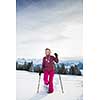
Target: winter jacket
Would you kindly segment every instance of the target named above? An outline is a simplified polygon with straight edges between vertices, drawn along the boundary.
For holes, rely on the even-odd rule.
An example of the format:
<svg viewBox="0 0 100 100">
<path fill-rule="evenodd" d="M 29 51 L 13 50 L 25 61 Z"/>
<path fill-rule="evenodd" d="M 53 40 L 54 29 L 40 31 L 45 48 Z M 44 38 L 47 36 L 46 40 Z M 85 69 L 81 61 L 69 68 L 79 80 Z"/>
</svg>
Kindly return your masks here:
<svg viewBox="0 0 100 100">
<path fill-rule="evenodd" d="M 43 59 L 42 66 L 43 71 L 48 70 L 46 71 L 50 71 L 54 70 L 55 66 L 54 68 L 55 64 L 54 66 L 55 62 L 58 63 L 59 59 L 58 61 L 58 57 L 53 57 L 55 56 L 47 55 L 49 56 L 45 56 Z"/>
</svg>

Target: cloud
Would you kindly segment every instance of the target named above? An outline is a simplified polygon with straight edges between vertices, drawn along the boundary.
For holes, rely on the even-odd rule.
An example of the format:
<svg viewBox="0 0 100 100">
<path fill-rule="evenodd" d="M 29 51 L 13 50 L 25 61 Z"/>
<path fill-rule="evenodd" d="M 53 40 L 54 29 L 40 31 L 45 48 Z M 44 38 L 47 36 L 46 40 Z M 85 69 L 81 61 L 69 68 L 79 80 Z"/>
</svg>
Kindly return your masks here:
<svg viewBox="0 0 100 100">
<path fill-rule="evenodd" d="M 21 3 L 17 3 L 17 9 L 16 18 L 17 16 L 16 24 L 17 28 L 16 32 L 17 36 L 16 42 L 17 52 L 17 56 L 31 56 L 32 54 L 32 50 L 34 49 L 35 54 L 33 55 L 38 56 L 42 54 L 42 52 L 39 54 L 37 51 L 37 49 L 41 50 L 47 46 L 53 48 L 55 51 L 58 45 L 58 49 L 59 52 L 63 52 L 64 51 L 66 56 L 79 56 L 81 55 L 82 35 L 82 10 L 82 0 L 37 0 L 37 3 L 36 0 L 31 0 L 29 3 L 27 0 L 25 1 L 22 0 Z M 60 48 L 62 48 L 66 43 L 68 48 L 63 48 L 65 49 L 66 50 L 64 50 L 59 49 Z M 74 47 L 74 51 L 72 50 L 72 46 Z M 26 48 L 31 48 L 31 50 L 30 50 Z M 70 54 L 69 52 L 70 51 L 72 52 Z M 69 51 L 68 51 L 67 50 L 68 49 L 70 50 Z M 73 46 L 76 45 L 76 47 Z M 66 51 L 67 51 L 68 53 L 65 52 Z M 64 45 L 61 44 L 63 43 Z"/>
</svg>

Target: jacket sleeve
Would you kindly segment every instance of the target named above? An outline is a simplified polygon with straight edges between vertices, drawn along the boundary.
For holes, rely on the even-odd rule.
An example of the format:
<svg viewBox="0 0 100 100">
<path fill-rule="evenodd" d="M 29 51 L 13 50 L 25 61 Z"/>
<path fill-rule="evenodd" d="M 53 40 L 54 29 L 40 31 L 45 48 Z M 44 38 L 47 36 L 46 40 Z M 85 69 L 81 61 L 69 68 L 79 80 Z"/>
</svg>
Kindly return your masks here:
<svg viewBox="0 0 100 100">
<path fill-rule="evenodd" d="M 53 55 L 53 59 L 57 64 L 59 61 L 58 57 L 54 57 Z"/>
<path fill-rule="evenodd" d="M 44 69 L 45 65 L 45 61 L 44 63 L 45 59 L 46 58 L 43 58 L 42 65 L 42 69 Z"/>
</svg>

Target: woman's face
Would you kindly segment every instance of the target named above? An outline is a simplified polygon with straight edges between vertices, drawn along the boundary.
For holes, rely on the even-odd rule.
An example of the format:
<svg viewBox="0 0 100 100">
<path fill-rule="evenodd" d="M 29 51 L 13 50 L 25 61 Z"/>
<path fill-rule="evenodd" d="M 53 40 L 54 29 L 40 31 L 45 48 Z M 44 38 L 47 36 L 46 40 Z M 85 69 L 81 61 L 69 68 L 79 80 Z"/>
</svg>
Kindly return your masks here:
<svg viewBox="0 0 100 100">
<path fill-rule="evenodd" d="M 51 51 L 49 50 L 45 50 L 45 54 L 48 55 L 50 55 Z"/>
</svg>

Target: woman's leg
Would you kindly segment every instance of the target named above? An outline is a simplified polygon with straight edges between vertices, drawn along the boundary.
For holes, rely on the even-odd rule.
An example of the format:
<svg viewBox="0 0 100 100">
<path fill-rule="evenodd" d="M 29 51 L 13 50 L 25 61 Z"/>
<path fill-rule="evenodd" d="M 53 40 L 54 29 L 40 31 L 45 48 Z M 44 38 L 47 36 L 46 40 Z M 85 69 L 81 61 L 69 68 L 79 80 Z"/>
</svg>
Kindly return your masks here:
<svg viewBox="0 0 100 100">
<path fill-rule="evenodd" d="M 44 84 L 47 85 L 48 85 L 48 71 L 44 71 Z"/>
<path fill-rule="evenodd" d="M 54 90 L 53 85 L 53 83 L 54 71 L 50 71 L 49 74 L 49 91 L 51 94 Z"/>
</svg>

